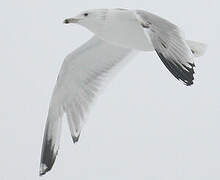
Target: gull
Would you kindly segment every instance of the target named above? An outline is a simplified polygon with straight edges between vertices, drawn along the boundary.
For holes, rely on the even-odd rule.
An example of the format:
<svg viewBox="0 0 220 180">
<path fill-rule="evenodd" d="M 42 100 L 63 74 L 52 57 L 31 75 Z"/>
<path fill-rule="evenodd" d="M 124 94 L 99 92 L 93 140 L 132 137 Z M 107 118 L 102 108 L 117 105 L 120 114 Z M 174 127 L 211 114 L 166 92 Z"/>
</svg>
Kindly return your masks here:
<svg viewBox="0 0 220 180">
<path fill-rule="evenodd" d="M 194 58 L 203 55 L 206 48 L 205 44 L 192 41 L 186 40 L 182 31 L 174 24 L 152 13 L 142 10 L 114 9 L 96 9 L 85 11 L 73 18 L 64 19 L 64 24 L 74 23 L 78 24 L 86 28 L 95 35 L 80 47 L 72 52 L 65 58 L 58 76 L 57 81 L 51 99 L 44 135 L 41 155 L 40 170 L 40 175 L 43 175 L 51 169 L 55 161 L 58 152 L 60 140 L 62 121 L 63 114 L 66 114 L 73 142 L 76 143 L 78 140 L 83 126 L 86 120 L 86 115 L 88 114 L 90 106 L 94 101 L 97 94 L 107 81 L 111 79 L 109 77 L 117 73 L 121 66 L 125 64 L 140 51 L 155 51 L 165 66 L 173 75 L 177 79 L 181 81 L 188 86 L 193 84 L 194 76 L 193 78 L 195 64 L 194 63 Z"/>
</svg>

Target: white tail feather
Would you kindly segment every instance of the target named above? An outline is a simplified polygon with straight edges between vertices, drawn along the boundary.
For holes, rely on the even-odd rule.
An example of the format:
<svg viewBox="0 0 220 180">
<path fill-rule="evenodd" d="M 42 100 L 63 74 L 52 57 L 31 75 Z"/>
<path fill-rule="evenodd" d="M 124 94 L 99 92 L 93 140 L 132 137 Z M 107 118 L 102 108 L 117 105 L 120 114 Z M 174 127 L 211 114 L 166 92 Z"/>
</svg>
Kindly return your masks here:
<svg viewBox="0 0 220 180">
<path fill-rule="evenodd" d="M 204 55 L 205 52 L 207 48 L 207 45 L 202 43 L 189 40 L 186 41 L 195 57 L 199 57 L 203 55 Z"/>
</svg>

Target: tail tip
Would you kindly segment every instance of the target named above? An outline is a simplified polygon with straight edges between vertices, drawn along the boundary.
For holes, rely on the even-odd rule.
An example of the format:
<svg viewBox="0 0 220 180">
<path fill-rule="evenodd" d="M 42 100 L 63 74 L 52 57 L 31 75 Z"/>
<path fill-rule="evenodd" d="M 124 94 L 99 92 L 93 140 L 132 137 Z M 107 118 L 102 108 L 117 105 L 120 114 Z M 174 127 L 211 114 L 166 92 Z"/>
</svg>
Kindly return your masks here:
<svg viewBox="0 0 220 180">
<path fill-rule="evenodd" d="M 191 49 L 191 50 L 195 57 L 199 57 L 204 55 L 206 51 L 208 46 L 207 45 L 207 44 L 202 43 L 193 41 L 189 41 L 189 40 L 187 41 L 189 46 Z"/>
</svg>

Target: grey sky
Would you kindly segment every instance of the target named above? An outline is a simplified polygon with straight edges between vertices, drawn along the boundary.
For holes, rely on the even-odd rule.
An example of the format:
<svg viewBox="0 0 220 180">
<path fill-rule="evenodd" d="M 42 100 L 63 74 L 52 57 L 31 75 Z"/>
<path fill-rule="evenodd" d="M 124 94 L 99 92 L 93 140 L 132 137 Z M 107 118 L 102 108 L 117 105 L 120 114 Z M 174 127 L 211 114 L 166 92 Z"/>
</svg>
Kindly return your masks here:
<svg viewBox="0 0 220 180">
<path fill-rule="evenodd" d="M 204 180 L 209 179 L 216 180 L 220 179 L 220 127 L 219 116 L 220 112 L 219 53 L 219 33 L 220 29 L 219 16 L 220 1 L 216 0 L 203 1 L 199 0 L 187 0 L 183 1 L 169 0 L 117 0 L 113 1 L 93 0 L 34 1 L 23 0 L 17 1 L 8 0 L 1 2 L 0 13 L 1 24 L 0 33 L 1 60 L 0 73 L 1 90 L 0 97 L 0 112 L 1 116 L 0 135 L 1 148 L 0 153 L 0 180 L 8 180 L 12 179 L 23 180 L 49 180 L 70 179 L 87 180 L 138 179 L 161 180 Z M 40 179 L 38 175 L 40 156 L 43 133 L 49 102 L 58 72 L 65 56 L 93 35 L 82 27 L 75 25 L 68 26 L 61 23 L 64 18 L 73 16 L 83 10 L 102 7 L 113 8 L 143 9 L 159 15 L 180 26 L 184 31 L 187 39 L 208 43 L 208 49 L 205 55 L 196 60 L 196 67 L 195 84 L 191 87 L 186 87 L 175 79 L 167 70 L 154 52 L 142 52 L 131 62 L 118 75 L 99 98 L 92 110 L 87 123 L 84 128 L 78 144 L 73 144 L 65 118 L 63 129 L 59 154 L 52 171 Z"/>
</svg>

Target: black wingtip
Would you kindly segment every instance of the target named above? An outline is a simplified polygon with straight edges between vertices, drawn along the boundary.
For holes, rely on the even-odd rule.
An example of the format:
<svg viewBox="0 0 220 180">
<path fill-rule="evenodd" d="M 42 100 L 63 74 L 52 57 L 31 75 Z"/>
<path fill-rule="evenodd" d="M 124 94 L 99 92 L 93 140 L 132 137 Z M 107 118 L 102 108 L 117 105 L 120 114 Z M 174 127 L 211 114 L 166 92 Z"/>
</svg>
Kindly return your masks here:
<svg viewBox="0 0 220 180">
<path fill-rule="evenodd" d="M 45 164 L 40 164 L 40 167 L 39 176 L 43 176 L 44 175 L 49 171 L 51 170 L 52 166 L 51 167 L 47 167 L 47 165 Z"/>
<path fill-rule="evenodd" d="M 69 21 L 70 20 L 66 19 L 62 22 L 65 24 L 69 24 Z"/>
<path fill-rule="evenodd" d="M 72 136 L 73 143 L 77 143 L 79 139 L 80 135 L 80 134 L 77 136 Z"/>
<path fill-rule="evenodd" d="M 40 170 L 39 175 L 41 176 L 45 175 L 48 171 L 50 171 L 53 166 L 54 163 L 57 155 L 57 152 L 55 152 L 53 142 L 52 144 L 52 140 L 48 140 L 44 141 L 42 149 L 41 157 Z"/>
<path fill-rule="evenodd" d="M 162 53 L 161 53 L 156 50 L 156 51 L 158 55 L 162 61 L 163 63 L 167 68 L 174 76 L 176 78 L 179 80 L 183 81 L 186 86 L 191 86 L 193 84 L 194 76 L 194 69 L 192 69 L 196 66 L 192 63 L 187 63 L 191 66 L 189 67 L 185 66 L 187 65 L 182 64 L 182 66 L 176 63 L 174 62 L 176 61 L 170 60 L 165 58 Z"/>
<path fill-rule="evenodd" d="M 45 169 L 40 168 L 39 176 L 42 176 L 46 174 L 50 169 L 47 168 Z M 41 166 L 44 166 L 42 163 Z"/>
</svg>

